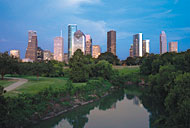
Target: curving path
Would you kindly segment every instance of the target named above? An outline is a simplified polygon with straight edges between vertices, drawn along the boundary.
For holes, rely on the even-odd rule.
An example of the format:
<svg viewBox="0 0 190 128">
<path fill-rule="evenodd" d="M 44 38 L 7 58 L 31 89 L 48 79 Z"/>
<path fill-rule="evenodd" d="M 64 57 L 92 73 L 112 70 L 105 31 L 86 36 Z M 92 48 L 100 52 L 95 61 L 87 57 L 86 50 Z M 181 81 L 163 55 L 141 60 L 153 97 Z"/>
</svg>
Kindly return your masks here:
<svg viewBox="0 0 190 128">
<path fill-rule="evenodd" d="M 17 82 L 12 84 L 9 86 L 3 89 L 6 90 L 8 92 L 13 90 L 22 85 L 28 82 L 28 80 L 27 79 L 17 78 L 10 78 L 8 79 L 19 80 Z"/>
</svg>

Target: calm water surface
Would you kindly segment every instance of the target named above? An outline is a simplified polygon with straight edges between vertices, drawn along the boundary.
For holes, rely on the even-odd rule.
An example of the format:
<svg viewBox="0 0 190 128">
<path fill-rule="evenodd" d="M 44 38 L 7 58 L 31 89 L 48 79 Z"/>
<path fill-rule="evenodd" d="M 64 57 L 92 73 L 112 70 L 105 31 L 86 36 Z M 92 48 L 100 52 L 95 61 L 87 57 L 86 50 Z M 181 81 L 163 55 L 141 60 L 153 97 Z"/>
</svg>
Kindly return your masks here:
<svg viewBox="0 0 190 128">
<path fill-rule="evenodd" d="M 34 126 L 31 127 L 36 128 L 149 128 L 149 117 L 150 113 L 144 108 L 139 99 L 138 96 L 126 94 L 125 90 L 121 90 L 121 91 L 116 92 L 94 103 L 83 106 L 69 112 L 63 114 L 63 115 L 53 118 L 49 120 L 43 121 L 38 124 Z"/>
</svg>

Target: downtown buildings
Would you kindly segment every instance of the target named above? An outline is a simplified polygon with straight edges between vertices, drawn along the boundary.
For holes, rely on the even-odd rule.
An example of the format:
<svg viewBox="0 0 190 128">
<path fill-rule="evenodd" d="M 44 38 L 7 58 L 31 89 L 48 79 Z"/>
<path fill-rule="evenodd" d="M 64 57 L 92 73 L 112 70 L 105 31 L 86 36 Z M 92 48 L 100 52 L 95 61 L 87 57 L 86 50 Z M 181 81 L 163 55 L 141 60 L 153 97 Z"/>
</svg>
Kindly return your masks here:
<svg viewBox="0 0 190 128">
<path fill-rule="evenodd" d="M 99 45 L 93 45 L 92 48 L 92 57 L 94 58 L 98 58 L 101 53 L 101 49 Z"/>
<path fill-rule="evenodd" d="M 142 47 L 143 41 L 143 34 L 141 33 L 139 33 L 133 36 L 133 57 L 142 57 L 143 55 L 142 49 L 143 45 Z"/>
<path fill-rule="evenodd" d="M 63 56 L 64 58 L 63 53 L 64 53 L 63 50 L 63 37 L 58 37 L 54 38 L 54 60 L 56 60 L 62 62 L 63 60 Z"/>
<path fill-rule="evenodd" d="M 143 40 L 143 46 L 142 51 L 143 57 L 146 53 L 150 53 L 150 40 Z"/>
<path fill-rule="evenodd" d="M 108 32 L 107 33 L 107 52 L 110 52 L 114 54 L 115 56 L 116 54 L 116 31 L 112 30 Z"/>
<path fill-rule="evenodd" d="M 174 52 L 178 53 L 178 42 L 170 42 L 169 45 L 169 52 Z"/>
<path fill-rule="evenodd" d="M 86 46 L 85 48 L 86 41 L 84 33 L 79 30 L 78 31 L 74 33 L 74 42 L 72 46 L 72 55 L 74 55 L 74 52 L 78 49 L 80 49 L 85 55 Z"/>
<path fill-rule="evenodd" d="M 165 31 L 162 31 L 160 35 L 160 54 L 163 54 L 167 52 L 167 40 Z"/>
<path fill-rule="evenodd" d="M 75 24 L 69 24 L 68 27 L 68 58 L 72 58 L 70 57 L 74 54 L 73 50 L 74 52 L 73 47 L 74 49 L 74 35 L 77 30 L 77 25 Z"/>
<path fill-rule="evenodd" d="M 92 39 L 90 35 L 88 33 L 86 36 L 85 34 L 86 40 L 86 49 L 85 54 L 88 55 L 92 55 Z"/>
<path fill-rule="evenodd" d="M 27 59 L 33 61 L 37 61 L 37 49 L 38 45 L 37 36 L 37 32 L 35 31 L 30 30 L 28 33 L 28 46 L 26 50 L 25 59 Z"/>
<path fill-rule="evenodd" d="M 20 59 L 20 51 L 18 50 L 10 50 L 10 56 L 12 56 L 12 57 Z"/>
</svg>

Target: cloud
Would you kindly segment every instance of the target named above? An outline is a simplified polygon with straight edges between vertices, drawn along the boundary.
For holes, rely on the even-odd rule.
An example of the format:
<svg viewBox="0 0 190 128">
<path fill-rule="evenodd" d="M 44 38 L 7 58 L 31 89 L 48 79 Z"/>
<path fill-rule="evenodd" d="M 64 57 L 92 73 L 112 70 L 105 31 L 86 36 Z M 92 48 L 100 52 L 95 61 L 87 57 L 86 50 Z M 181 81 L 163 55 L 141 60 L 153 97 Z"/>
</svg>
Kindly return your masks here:
<svg viewBox="0 0 190 128">
<path fill-rule="evenodd" d="M 50 1 L 46 3 L 48 3 L 48 7 L 50 7 L 54 9 L 64 10 L 64 11 L 72 13 L 81 13 L 85 10 L 80 6 L 87 4 L 94 5 L 92 4 L 97 4 L 101 3 L 101 0 L 52 0 L 54 1 L 50 0 L 48 0 Z"/>
<path fill-rule="evenodd" d="M 125 39 L 129 37 L 132 37 L 133 35 L 133 33 L 129 32 L 118 32 L 117 35 L 117 39 Z"/>
<path fill-rule="evenodd" d="M 7 39 L 1 38 L 0 41 L 0 43 L 3 43 L 9 41 Z"/>
<path fill-rule="evenodd" d="M 93 44 L 103 45 L 106 44 L 106 40 L 107 32 L 109 29 L 107 27 L 107 23 L 104 21 L 103 20 L 95 21 L 87 19 L 77 18 L 79 17 L 73 17 L 73 19 L 78 26 L 78 30 L 79 29 L 85 33 L 83 34 L 90 34 L 93 40 Z"/>
<path fill-rule="evenodd" d="M 179 1 L 180 0 L 174 0 L 174 4 L 177 4 Z"/>
</svg>

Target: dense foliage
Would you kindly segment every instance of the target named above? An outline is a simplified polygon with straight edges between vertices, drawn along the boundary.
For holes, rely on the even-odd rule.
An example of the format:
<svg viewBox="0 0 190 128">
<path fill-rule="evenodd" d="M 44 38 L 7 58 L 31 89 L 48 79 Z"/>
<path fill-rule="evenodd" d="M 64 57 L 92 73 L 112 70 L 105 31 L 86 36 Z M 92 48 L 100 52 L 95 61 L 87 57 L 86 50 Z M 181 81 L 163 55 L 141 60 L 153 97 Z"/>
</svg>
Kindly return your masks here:
<svg viewBox="0 0 190 128">
<path fill-rule="evenodd" d="M 153 128 L 154 127 L 160 127 L 160 126 L 168 128 L 189 128 L 190 126 L 190 50 L 187 51 L 182 53 L 166 53 L 160 56 L 158 55 L 151 55 L 147 57 L 144 59 L 140 68 L 141 74 L 147 77 L 148 77 L 149 85 L 149 90 L 148 90 L 146 95 L 148 95 L 157 99 L 156 104 L 162 105 L 163 111 L 156 111 L 160 113 L 153 113 L 153 116 L 157 117 L 152 121 Z M 151 108 L 150 106 L 147 108 Z M 153 102 L 155 102 L 154 99 Z"/>
<path fill-rule="evenodd" d="M 96 61 L 100 61 L 103 60 L 107 61 L 111 64 L 116 65 L 120 65 L 120 61 L 117 56 L 110 52 L 104 52 L 106 53 L 102 53 L 98 58 Z"/>
</svg>

